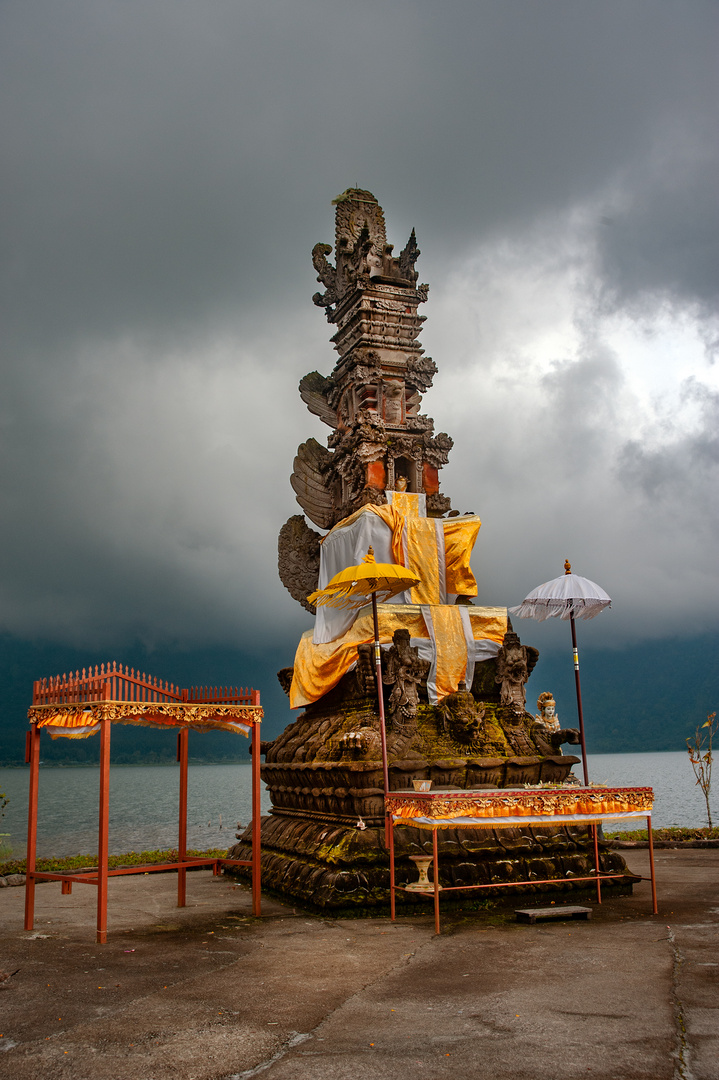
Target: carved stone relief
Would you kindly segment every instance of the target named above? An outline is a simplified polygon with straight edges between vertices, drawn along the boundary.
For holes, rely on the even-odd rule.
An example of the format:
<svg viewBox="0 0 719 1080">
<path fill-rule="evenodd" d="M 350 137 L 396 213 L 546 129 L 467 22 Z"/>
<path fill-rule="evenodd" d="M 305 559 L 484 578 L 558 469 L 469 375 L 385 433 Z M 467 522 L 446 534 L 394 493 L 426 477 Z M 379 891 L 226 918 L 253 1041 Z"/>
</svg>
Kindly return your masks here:
<svg viewBox="0 0 719 1080">
<path fill-rule="evenodd" d="M 497 655 L 496 663 L 497 667 L 496 680 L 501 686 L 501 693 L 500 700 L 502 705 L 519 706 L 524 713 L 526 698 L 525 685 L 529 677 L 530 670 L 528 648 L 522 645 L 518 635 L 510 631 L 505 634 L 502 647 Z"/>
<path fill-rule="evenodd" d="M 278 538 L 278 567 L 280 579 L 292 596 L 296 600 L 310 613 L 315 614 L 315 608 L 306 599 L 309 594 L 317 589 L 319 578 L 320 550 L 321 535 L 308 527 L 302 515 L 294 515 L 283 525 Z"/>
<path fill-rule="evenodd" d="M 457 691 L 448 695 L 441 704 L 440 708 L 444 730 L 460 743 L 467 744 L 475 743 L 481 735 L 486 711 L 467 689 L 466 685 L 462 680 Z"/>
<path fill-rule="evenodd" d="M 410 635 L 407 629 L 398 629 L 393 636 L 393 645 L 383 654 L 383 683 L 392 687 L 387 707 L 388 730 L 401 734 L 408 734 L 416 729 L 417 710 L 419 703 L 418 687 L 426 678 L 430 668 L 429 662 L 420 659 L 416 648 L 410 646 Z"/>
</svg>

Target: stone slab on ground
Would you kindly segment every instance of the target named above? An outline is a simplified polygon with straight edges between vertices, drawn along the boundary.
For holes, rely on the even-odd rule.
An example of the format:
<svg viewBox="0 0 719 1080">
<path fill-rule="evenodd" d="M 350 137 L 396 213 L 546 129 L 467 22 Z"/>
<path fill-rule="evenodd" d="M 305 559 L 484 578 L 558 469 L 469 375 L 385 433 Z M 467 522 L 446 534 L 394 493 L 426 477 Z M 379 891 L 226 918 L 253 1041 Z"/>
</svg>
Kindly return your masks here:
<svg viewBox="0 0 719 1080">
<path fill-rule="evenodd" d="M 560 905 L 527 909 L 515 909 L 515 914 L 518 922 L 527 923 L 534 923 L 538 921 L 577 920 L 587 920 L 591 918 L 592 912 L 591 908 L 572 905 Z"/>
<path fill-rule="evenodd" d="M 188 908 L 176 909 L 176 877 L 168 874 L 110 879 L 109 944 L 94 944 L 95 889 L 78 884 L 70 897 L 61 895 L 59 882 L 38 886 L 36 930 L 22 931 L 24 888 L 4 889 L 0 895 L 0 969 L 18 972 L 0 992 L 0 1061 L 12 1080 L 171 1080 L 223 1080 L 260 1075 L 268 1080 L 397 1080 L 401 1077 L 559 1080 L 589 1077 L 613 1080 L 715 1080 L 719 1077 L 719 851 L 694 849 L 661 851 L 656 856 L 660 915 L 652 917 L 649 882 L 642 882 L 632 898 L 618 898 L 592 908 L 591 922 L 517 924 L 510 897 L 501 909 L 445 914 L 441 936 L 434 937 L 432 916 L 348 920 L 318 917 L 265 898 L 263 918 L 253 919 L 249 891 L 204 871 L 188 874 Z M 631 870 L 648 875 L 647 852 L 631 854 Z"/>
</svg>

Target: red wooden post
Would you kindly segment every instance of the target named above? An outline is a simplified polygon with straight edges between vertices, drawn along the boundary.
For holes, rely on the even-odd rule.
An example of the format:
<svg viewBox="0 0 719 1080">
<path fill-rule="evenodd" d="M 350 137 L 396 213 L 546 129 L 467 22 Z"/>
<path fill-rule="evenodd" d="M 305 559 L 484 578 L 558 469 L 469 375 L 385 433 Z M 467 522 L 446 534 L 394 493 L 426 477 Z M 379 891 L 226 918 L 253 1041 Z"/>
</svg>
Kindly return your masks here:
<svg viewBox="0 0 719 1080">
<path fill-rule="evenodd" d="M 573 654 L 573 660 L 575 676 L 575 688 L 577 700 L 578 715 L 583 768 L 584 786 L 588 786 L 589 782 L 583 712 L 579 667 L 579 663 L 576 632 L 575 622 L 573 613 L 570 610 L 570 620 Z"/>
<path fill-rule="evenodd" d="M 39 772 L 39 749 L 40 731 L 34 723 L 26 737 L 26 760 L 30 765 L 27 850 L 26 859 L 25 930 L 32 930 L 34 925 L 34 913 L 36 854 Z"/>
<path fill-rule="evenodd" d="M 651 815 L 647 815 L 648 844 L 649 848 L 650 870 L 653 909 L 653 914 L 658 914 L 656 886 L 655 873 L 652 828 Z"/>
<path fill-rule="evenodd" d="M 389 834 L 390 883 L 390 913 L 391 921 L 395 921 L 395 862 L 394 839 L 394 823 L 391 815 L 387 815 L 388 820 L 385 827 Z"/>
<path fill-rule="evenodd" d="M 590 826 L 593 839 L 595 863 L 597 897 L 597 903 L 602 904 L 601 891 L 600 866 L 598 843 L 598 832 L 596 823 Z"/>
<path fill-rule="evenodd" d="M 433 873 L 434 879 L 433 883 L 434 889 L 434 905 L 435 927 L 435 934 L 440 935 L 439 891 L 438 849 L 437 830 L 435 826 L 432 831 L 433 833 Z"/>
<path fill-rule="evenodd" d="M 261 915 L 261 817 L 260 794 L 261 790 L 260 763 L 260 722 L 254 722 L 252 729 L 252 810 L 253 814 L 252 825 L 252 891 L 253 913 L 256 917 Z"/>
<path fill-rule="evenodd" d="M 99 833 L 98 837 L 97 930 L 96 939 L 97 943 L 107 943 L 108 860 L 109 854 L 109 800 L 111 720 L 102 719 L 100 725 L 100 736 L 101 740 L 100 757 Z"/>
<path fill-rule="evenodd" d="M 178 861 L 182 862 L 187 856 L 187 815 L 188 793 L 188 753 L 189 731 L 186 727 L 178 733 L 178 759 L 180 763 L 179 821 L 178 838 Z M 186 869 L 180 868 L 178 872 L 178 907 L 186 907 Z"/>
<path fill-rule="evenodd" d="M 382 686 L 381 653 L 376 592 L 372 592 L 373 625 L 374 629 L 374 641 L 373 645 L 376 673 L 378 700 L 383 771 L 383 781 L 385 796 L 389 795 L 390 790 L 388 768 L 388 760 L 383 692 Z M 387 818 L 385 816 L 385 846 L 389 847 L 389 832 Z"/>
</svg>

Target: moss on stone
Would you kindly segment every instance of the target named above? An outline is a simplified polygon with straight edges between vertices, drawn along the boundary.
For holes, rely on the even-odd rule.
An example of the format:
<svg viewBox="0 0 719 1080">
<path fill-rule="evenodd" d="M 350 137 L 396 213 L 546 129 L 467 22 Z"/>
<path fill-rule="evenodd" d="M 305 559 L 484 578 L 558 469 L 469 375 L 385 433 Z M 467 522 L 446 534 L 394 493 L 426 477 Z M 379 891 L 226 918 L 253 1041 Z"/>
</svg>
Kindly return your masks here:
<svg viewBox="0 0 719 1080">
<path fill-rule="evenodd" d="M 421 742 L 419 748 L 420 753 L 430 762 L 446 759 L 476 757 L 510 757 L 513 752 L 496 717 L 497 704 L 492 703 L 484 705 L 485 715 L 481 739 L 468 745 L 456 741 L 444 730 L 440 708 L 432 705 L 419 705 L 417 719 Z"/>
</svg>

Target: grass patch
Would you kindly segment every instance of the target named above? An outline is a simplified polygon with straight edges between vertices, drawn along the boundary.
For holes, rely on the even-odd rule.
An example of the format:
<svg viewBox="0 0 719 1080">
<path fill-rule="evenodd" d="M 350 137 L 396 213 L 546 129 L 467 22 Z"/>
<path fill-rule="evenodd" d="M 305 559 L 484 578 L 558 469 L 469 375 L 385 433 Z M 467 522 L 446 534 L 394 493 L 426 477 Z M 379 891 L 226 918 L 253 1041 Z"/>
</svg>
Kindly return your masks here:
<svg viewBox="0 0 719 1080">
<path fill-rule="evenodd" d="M 654 841 L 685 841 L 715 839 L 719 839 L 719 827 L 707 828 L 666 827 L 651 829 Z M 615 840 L 638 841 L 648 841 L 648 831 L 645 829 L 627 832 L 621 832 L 605 833 L 605 838 Z"/>
<path fill-rule="evenodd" d="M 179 856 L 176 849 L 124 853 L 108 857 L 108 865 L 110 869 L 130 866 L 155 865 L 160 863 L 177 861 Z M 87 854 L 81 854 L 62 858 L 36 859 L 36 870 L 53 873 L 65 873 L 97 866 L 97 855 Z M 26 870 L 26 859 L 12 859 L 0 863 L 0 876 L 15 874 L 24 874 Z M 227 856 L 227 849 L 211 849 L 204 851 L 191 849 L 186 852 L 189 857 L 212 858 L 222 858 Z"/>
</svg>

